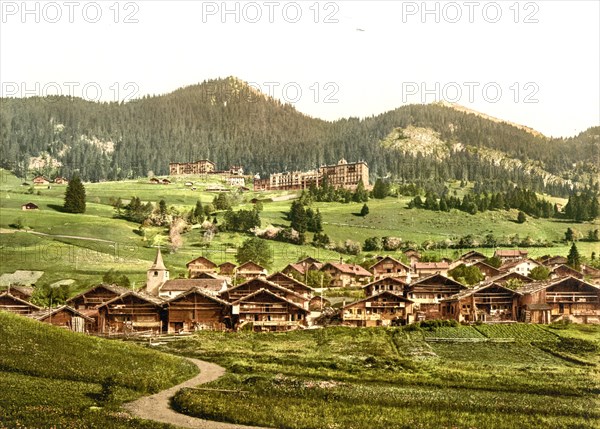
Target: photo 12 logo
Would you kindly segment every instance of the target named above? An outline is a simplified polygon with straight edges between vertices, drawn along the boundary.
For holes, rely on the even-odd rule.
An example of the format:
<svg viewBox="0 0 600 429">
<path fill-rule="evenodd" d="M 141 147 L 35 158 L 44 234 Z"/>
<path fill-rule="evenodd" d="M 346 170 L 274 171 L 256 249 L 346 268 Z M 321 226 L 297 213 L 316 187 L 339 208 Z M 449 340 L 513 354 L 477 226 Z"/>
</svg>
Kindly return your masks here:
<svg viewBox="0 0 600 429">
<path fill-rule="evenodd" d="M 514 103 L 528 103 L 532 104 L 539 103 L 538 94 L 540 90 L 539 85 L 534 82 L 528 82 L 524 83 L 516 82 L 506 86 L 496 82 L 402 82 L 402 101 L 404 104 L 409 103 L 424 103 L 443 101 L 452 103 L 465 102 L 473 103 L 480 101 L 484 101 L 488 103 L 498 103 L 506 97 L 510 97 Z"/>
<path fill-rule="evenodd" d="M 341 8 L 337 2 L 281 2 L 273 1 L 259 2 L 249 1 L 245 2 L 235 1 L 210 2 L 202 1 L 202 23 L 218 22 L 223 23 L 289 23 L 293 24 L 303 21 L 309 21 L 315 23 L 335 24 L 339 23 L 338 14 Z"/>
<path fill-rule="evenodd" d="M 89 2 L 67 1 L 62 2 L 48 1 L 1 1 L 0 6 L 0 20 L 2 24 L 19 23 L 23 24 L 32 23 L 78 23 L 82 22 L 94 24 L 101 22 L 107 22 L 129 24 L 139 23 L 139 14 L 140 8 L 139 3 L 130 1 L 124 2 L 114 1 Z"/>
<path fill-rule="evenodd" d="M 489 2 L 467 1 L 463 2 L 447 1 L 443 2 L 437 1 L 424 1 L 418 2 L 402 1 L 402 23 L 453 23 L 495 23 L 508 20 L 515 23 L 532 24 L 539 23 L 538 15 L 540 8 L 538 2 L 507 1 L 499 2 Z"/>
<path fill-rule="evenodd" d="M 46 102 L 51 102 L 55 100 L 52 96 L 64 96 L 81 98 L 87 101 L 97 102 L 103 101 L 126 102 L 136 97 L 139 92 L 139 86 L 134 82 L 128 82 L 124 83 L 116 82 L 104 86 L 97 82 L 2 82 L 0 85 L 0 97 L 5 98 L 18 98 L 39 97 Z"/>
</svg>

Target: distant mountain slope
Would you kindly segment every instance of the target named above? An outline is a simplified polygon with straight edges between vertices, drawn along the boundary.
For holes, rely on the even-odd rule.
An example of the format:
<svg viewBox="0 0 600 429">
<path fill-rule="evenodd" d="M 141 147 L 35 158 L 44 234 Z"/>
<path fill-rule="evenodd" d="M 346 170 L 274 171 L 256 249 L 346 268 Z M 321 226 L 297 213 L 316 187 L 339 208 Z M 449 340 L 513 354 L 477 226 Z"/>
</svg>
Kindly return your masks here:
<svg viewBox="0 0 600 429">
<path fill-rule="evenodd" d="M 54 172 L 69 176 L 75 168 L 87 180 L 116 179 L 146 175 L 149 171 L 167 175 L 169 161 L 190 161 L 203 158 L 213 159 L 221 169 L 233 164 L 243 164 L 247 172 L 266 174 L 277 171 L 307 169 L 342 158 L 368 161 L 373 176 L 390 175 L 407 180 L 457 179 L 480 180 L 509 180 L 541 190 L 549 177 L 561 177 L 565 182 L 553 181 L 553 192 L 564 193 L 569 180 L 586 183 L 597 171 L 600 127 L 592 128 L 579 136 L 568 139 L 549 139 L 522 126 L 518 127 L 467 109 L 437 104 L 405 106 L 383 114 L 363 119 L 351 118 L 330 122 L 310 117 L 257 91 L 241 80 L 232 77 L 208 81 L 179 89 L 169 94 L 144 98 L 124 103 L 96 103 L 65 97 L 2 99 L 0 109 L 0 165 L 23 175 L 25 170 L 31 169 L 50 174 Z M 430 129 L 447 148 L 464 148 L 444 160 L 415 148 L 399 151 L 385 142 L 396 129 L 409 129 Z M 495 158 L 520 161 L 522 166 L 512 163 L 510 168 L 489 162 L 489 153 L 481 149 L 489 149 Z M 534 165 L 535 169 L 525 170 L 526 165 Z"/>
</svg>

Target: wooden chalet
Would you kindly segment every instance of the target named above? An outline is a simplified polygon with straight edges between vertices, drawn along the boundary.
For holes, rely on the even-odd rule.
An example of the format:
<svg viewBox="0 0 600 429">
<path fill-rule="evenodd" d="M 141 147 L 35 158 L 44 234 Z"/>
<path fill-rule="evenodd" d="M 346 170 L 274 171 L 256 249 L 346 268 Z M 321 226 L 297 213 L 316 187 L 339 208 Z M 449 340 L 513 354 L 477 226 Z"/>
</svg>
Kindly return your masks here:
<svg viewBox="0 0 600 429">
<path fill-rule="evenodd" d="M 55 308 L 44 309 L 27 315 L 28 317 L 41 322 L 46 323 L 76 332 L 85 333 L 95 332 L 96 328 L 95 326 L 96 321 L 92 318 L 73 308 L 67 305 L 65 305 Z"/>
<path fill-rule="evenodd" d="M 188 270 L 189 278 L 196 278 L 198 274 L 203 273 L 216 273 L 218 268 L 217 264 L 202 256 L 194 259 L 186 264 Z"/>
<path fill-rule="evenodd" d="M 414 271 L 417 277 L 423 277 L 430 276 L 436 274 L 440 274 L 444 276 L 448 276 L 449 264 L 446 262 L 416 262 L 414 265 Z"/>
<path fill-rule="evenodd" d="M 162 330 L 162 305 L 164 301 L 157 297 L 146 294 L 130 291 L 98 306 L 98 332 L 105 334 L 126 334 L 146 332 L 153 333 L 160 333 Z"/>
<path fill-rule="evenodd" d="M 388 291 L 384 291 L 377 294 L 347 305 L 342 308 L 342 319 L 344 324 L 359 327 L 402 325 L 412 322 L 413 307 L 413 302 L 409 299 L 397 294 Z"/>
<path fill-rule="evenodd" d="M 254 331 L 284 331 L 296 329 L 307 326 L 306 318 L 310 310 L 266 289 L 260 289 L 248 295 L 247 295 L 232 303 L 232 318 L 239 328 L 251 323 Z"/>
<path fill-rule="evenodd" d="M 166 329 L 168 333 L 194 332 L 200 330 L 205 330 L 220 331 L 232 328 L 231 319 L 231 304 L 199 288 L 193 288 L 165 302 L 166 314 Z"/>
<path fill-rule="evenodd" d="M 236 274 L 236 277 L 244 279 L 251 279 L 260 276 L 267 276 L 267 270 L 263 267 L 258 264 L 251 261 L 249 261 L 237 267 L 235 274 Z"/>
<path fill-rule="evenodd" d="M 410 267 L 399 261 L 389 256 L 385 256 L 368 268 L 373 274 L 374 280 L 377 280 L 388 277 L 407 279 L 410 275 Z"/>
<path fill-rule="evenodd" d="M 34 288 L 30 286 L 16 285 L 9 285 L 7 289 L 0 292 L 0 293 L 5 292 L 9 293 L 11 295 L 26 301 L 30 301 L 34 291 Z"/>
<path fill-rule="evenodd" d="M 560 256 L 552 256 L 544 258 L 543 258 L 537 261 L 539 262 L 543 265 L 550 268 L 551 269 L 558 266 L 568 264 L 568 261 L 566 257 Z"/>
<path fill-rule="evenodd" d="M 314 289 L 306 284 L 291 277 L 281 272 L 277 272 L 266 277 L 266 279 L 271 282 L 275 283 L 281 286 L 309 299 L 311 298 L 314 292 Z"/>
<path fill-rule="evenodd" d="M 495 283 L 490 283 L 478 287 L 464 290 L 453 296 L 443 300 L 441 307 L 443 318 L 455 319 L 460 322 L 474 322 L 478 321 L 485 322 L 518 321 L 519 300 L 522 294 L 520 293 Z"/>
<path fill-rule="evenodd" d="M 39 210 L 39 206 L 37 204 L 30 202 L 27 203 L 22 205 L 21 206 L 21 210 L 26 211 L 28 211 Z"/>
<path fill-rule="evenodd" d="M 32 181 L 34 185 L 46 185 L 50 184 L 50 181 L 46 178 L 43 176 L 37 176 Z"/>
<path fill-rule="evenodd" d="M 480 271 L 484 276 L 484 280 L 490 278 L 495 277 L 503 273 L 504 272 L 482 261 L 481 261 L 471 264 L 471 266 L 478 268 Z"/>
<path fill-rule="evenodd" d="M 57 176 L 54 180 L 54 182 L 55 184 L 66 185 L 69 183 L 68 179 L 65 178 L 60 176 Z"/>
<path fill-rule="evenodd" d="M 169 299 L 177 296 L 192 289 L 198 289 L 209 295 L 216 296 L 221 292 L 227 289 L 228 284 L 225 279 L 213 278 L 194 278 L 192 279 L 176 279 L 168 280 L 160 286 L 158 296 L 162 298 Z"/>
<path fill-rule="evenodd" d="M 584 275 L 582 272 L 578 271 L 567 265 L 562 264 L 554 267 L 550 269 L 550 278 L 554 279 L 559 278 L 571 276 L 580 279 L 584 279 Z"/>
<path fill-rule="evenodd" d="M 479 252 L 475 251 L 470 251 L 460 256 L 458 260 L 459 262 L 464 264 L 468 266 L 481 262 L 485 261 L 487 258 L 485 255 Z"/>
<path fill-rule="evenodd" d="M 292 290 L 264 278 L 260 277 L 249 280 L 241 284 L 232 287 L 220 293 L 219 297 L 229 302 L 234 302 L 239 300 L 246 296 L 254 293 L 259 290 L 267 290 L 274 294 L 282 297 L 306 309 L 308 308 L 308 302 L 310 298 L 305 294 L 301 294 L 297 293 Z"/>
<path fill-rule="evenodd" d="M 414 302 L 414 308 L 417 314 L 418 320 L 433 319 L 438 319 L 442 317 L 440 305 L 443 300 L 452 296 L 468 288 L 460 283 L 452 279 L 439 274 L 435 274 L 419 280 L 408 285 L 406 289 L 405 295 Z"/>
<path fill-rule="evenodd" d="M 27 301 L 12 295 L 7 292 L 3 292 L 5 293 L 0 294 L 0 311 L 5 311 L 17 314 L 23 315 L 27 315 L 37 311 L 41 310 L 41 308 Z"/>
<path fill-rule="evenodd" d="M 530 283 L 517 290 L 523 295 L 520 302 L 521 308 L 521 321 L 536 323 L 549 323 L 561 320 L 568 320 L 579 323 L 600 323 L 600 287 L 574 277 L 568 277 L 562 279 Z"/>
<path fill-rule="evenodd" d="M 237 266 L 233 263 L 229 262 L 225 262 L 219 265 L 218 266 L 219 270 L 219 274 L 223 276 L 227 276 L 230 277 L 234 275 Z"/>
<path fill-rule="evenodd" d="M 327 263 L 322 267 L 321 271 L 328 273 L 332 278 L 330 287 L 338 287 L 361 286 L 369 282 L 372 277 L 372 273 L 368 271 L 360 265 L 341 263 Z"/>
<path fill-rule="evenodd" d="M 287 265 L 282 271 L 285 274 L 289 275 L 304 276 L 310 271 L 319 271 L 323 267 L 323 263 L 320 262 L 313 258 L 310 257 L 296 263 L 292 263 Z"/>
<path fill-rule="evenodd" d="M 494 256 L 499 258 L 503 264 L 508 262 L 517 261 L 528 257 L 528 250 L 512 249 L 500 249 L 495 251 Z"/>
<path fill-rule="evenodd" d="M 96 308 L 102 304 L 130 291 L 130 289 L 113 284 L 100 284 L 67 300 L 68 305 L 77 310 L 87 310 Z"/>
<path fill-rule="evenodd" d="M 532 259 L 528 258 L 524 258 L 519 260 L 507 262 L 503 264 L 500 268 L 501 271 L 508 272 L 515 272 L 525 276 L 528 276 L 533 269 L 544 265 Z"/>
<path fill-rule="evenodd" d="M 407 288 L 408 284 L 402 280 L 398 278 L 392 277 L 385 277 L 380 279 L 363 286 L 363 290 L 365 291 L 365 296 L 372 296 L 380 293 L 384 291 L 388 291 L 399 295 L 403 295 L 406 288 Z"/>
</svg>

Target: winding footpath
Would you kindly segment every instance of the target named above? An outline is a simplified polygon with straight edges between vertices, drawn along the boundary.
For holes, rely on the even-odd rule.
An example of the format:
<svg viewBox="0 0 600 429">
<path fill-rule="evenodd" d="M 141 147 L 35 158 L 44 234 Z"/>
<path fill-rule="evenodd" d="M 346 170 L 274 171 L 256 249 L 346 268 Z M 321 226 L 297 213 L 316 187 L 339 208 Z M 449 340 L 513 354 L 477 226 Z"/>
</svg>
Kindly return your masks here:
<svg viewBox="0 0 600 429">
<path fill-rule="evenodd" d="M 213 381 L 224 375 L 225 369 L 218 365 L 193 358 L 187 358 L 200 369 L 200 374 L 180 384 L 150 396 L 144 397 L 132 402 L 123 405 L 123 408 L 130 412 L 134 416 L 143 419 L 165 423 L 184 428 L 197 429 L 265 429 L 261 428 L 206 420 L 188 416 L 175 412 L 170 406 L 170 399 L 175 395 L 177 391 L 183 388 L 195 387 L 199 385 Z"/>
</svg>

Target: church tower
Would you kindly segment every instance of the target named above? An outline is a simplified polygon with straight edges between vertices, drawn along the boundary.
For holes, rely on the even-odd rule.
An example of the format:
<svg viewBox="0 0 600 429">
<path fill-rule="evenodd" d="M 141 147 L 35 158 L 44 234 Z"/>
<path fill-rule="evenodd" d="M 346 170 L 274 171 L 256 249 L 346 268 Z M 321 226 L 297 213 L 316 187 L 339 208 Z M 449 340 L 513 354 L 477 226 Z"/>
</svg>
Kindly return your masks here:
<svg viewBox="0 0 600 429">
<path fill-rule="evenodd" d="M 161 253 L 160 248 L 157 248 L 157 254 L 155 260 L 153 264 L 147 271 L 146 292 L 151 295 L 158 296 L 160 287 L 169 279 L 169 272 L 166 268 L 163 261 Z"/>
</svg>

